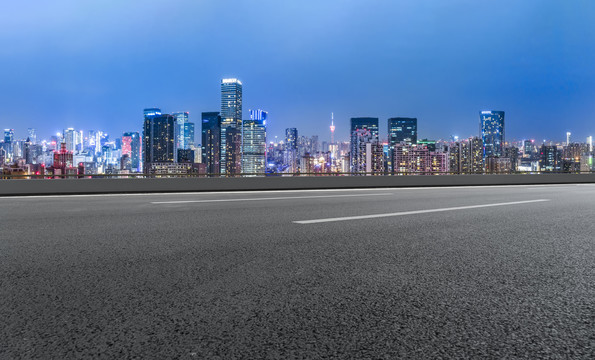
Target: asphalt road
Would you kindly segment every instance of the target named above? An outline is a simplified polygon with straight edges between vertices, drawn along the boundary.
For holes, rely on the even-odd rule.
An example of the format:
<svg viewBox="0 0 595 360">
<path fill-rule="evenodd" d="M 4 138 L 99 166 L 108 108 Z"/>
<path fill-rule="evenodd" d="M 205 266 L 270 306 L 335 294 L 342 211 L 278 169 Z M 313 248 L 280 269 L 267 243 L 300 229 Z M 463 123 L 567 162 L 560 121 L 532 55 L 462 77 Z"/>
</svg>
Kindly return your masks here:
<svg viewBox="0 0 595 360">
<path fill-rule="evenodd" d="M 595 358 L 595 186 L 591 185 L 536 186 L 225 193 L 0 198 L 0 359 L 138 358 L 142 359 L 277 358 L 582 358 Z"/>
</svg>

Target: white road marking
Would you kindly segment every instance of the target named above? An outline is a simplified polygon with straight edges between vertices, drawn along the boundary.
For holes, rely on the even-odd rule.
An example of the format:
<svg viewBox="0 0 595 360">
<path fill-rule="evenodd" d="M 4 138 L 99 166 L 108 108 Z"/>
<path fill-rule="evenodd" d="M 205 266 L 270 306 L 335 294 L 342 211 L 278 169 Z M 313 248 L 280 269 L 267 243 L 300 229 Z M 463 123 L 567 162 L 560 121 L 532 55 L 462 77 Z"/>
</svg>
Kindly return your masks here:
<svg viewBox="0 0 595 360">
<path fill-rule="evenodd" d="M 538 199 L 536 200 L 518 201 L 514 202 L 498 203 L 477 205 L 442 208 L 422 210 L 408 211 L 392 213 L 378 214 L 355 216 L 331 218 L 318 219 L 297 221 L 293 221 L 293 223 L 302 224 L 310 224 L 331 222 L 344 221 L 367 219 L 376 218 L 391 217 L 438 212 L 461 210 L 480 208 L 524 204 L 550 201 L 550 199 Z"/>
<path fill-rule="evenodd" d="M 451 186 L 416 187 L 370 188 L 355 188 L 333 189 L 313 189 L 291 190 L 260 190 L 238 191 L 219 191 L 197 192 L 169 192 L 135 193 L 87 194 L 42 195 L 0 196 L 0 200 L 23 199 L 34 199 L 55 198 L 64 199 L 86 197 L 112 197 L 135 196 L 163 196 L 182 195 L 186 196 L 199 195 L 243 194 L 284 193 L 304 193 L 313 192 L 311 193 L 325 192 L 382 191 L 382 190 L 391 191 L 409 191 L 432 190 L 461 190 L 472 189 L 479 190 L 489 188 L 507 188 L 522 189 L 548 187 L 595 186 L 595 184 L 538 184 L 534 185 L 505 185 Z"/>
<path fill-rule="evenodd" d="M 374 194 L 354 194 L 332 195 L 308 196 L 277 197 L 259 198 L 247 198 L 225 199 L 213 199 L 191 200 L 169 201 L 151 202 L 151 204 L 175 204 L 198 203 L 228 202 L 255 201 L 279 200 L 298 199 L 304 199 L 327 198 L 352 197 L 384 196 L 393 195 L 393 193 L 376 193 Z"/>
</svg>

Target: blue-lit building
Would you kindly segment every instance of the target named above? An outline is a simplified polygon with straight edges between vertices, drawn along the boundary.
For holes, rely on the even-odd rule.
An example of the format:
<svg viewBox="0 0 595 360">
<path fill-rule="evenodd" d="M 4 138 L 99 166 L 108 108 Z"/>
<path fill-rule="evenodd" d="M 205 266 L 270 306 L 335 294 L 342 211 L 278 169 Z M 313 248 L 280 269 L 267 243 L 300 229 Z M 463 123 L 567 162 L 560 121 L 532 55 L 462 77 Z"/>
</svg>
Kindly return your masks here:
<svg viewBox="0 0 595 360">
<path fill-rule="evenodd" d="M 175 119 L 175 143 L 176 149 L 191 149 L 194 145 L 194 123 L 189 122 L 189 112 L 176 112 L 172 114 Z"/>
<path fill-rule="evenodd" d="M 297 128 L 287 128 L 285 132 L 286 134 L 286 144 L 285 148 L 288 150 L 296 150 L 297 152 L 297 146 L 298 132 Z"/>
<path fill-rule="evenodd" d="M 220 173 L 220 162 L 221 140 L 221 118 L 219 112 L 204 112 L 201 114 L 202 122 L 202 145 L 202 161 L 206 166 L 206 172 L 209 174 L 216 174 Z"/>
<path fill-rule="evenodd" d="M 240 80 L 236 79 L 222 79 L 221 84 L 221 110 L 220 114 L 221 118 L 220 151 L 220 173 L 227 175 L 241 174 L 242 170 L 242 84 Z"/>
<path fill-rule="evenodd" d="M 250 174 L 264 174 L 266 169 L 266 121 L 269 114 L 265 111 L 259 110 L 251 111 L 250 112 L 250 120 L 243 120 L 243 128 L 242 167 L 243 173 Z"/>
<path fill-rule="evenodd" d="M 480 111 L 480 136 L 483 142 L 483 158 L 492 157 L 502 157 L 506 154 L 504 153 L 505 135 L 505 115 L 504 111 Z"/>
</svg>

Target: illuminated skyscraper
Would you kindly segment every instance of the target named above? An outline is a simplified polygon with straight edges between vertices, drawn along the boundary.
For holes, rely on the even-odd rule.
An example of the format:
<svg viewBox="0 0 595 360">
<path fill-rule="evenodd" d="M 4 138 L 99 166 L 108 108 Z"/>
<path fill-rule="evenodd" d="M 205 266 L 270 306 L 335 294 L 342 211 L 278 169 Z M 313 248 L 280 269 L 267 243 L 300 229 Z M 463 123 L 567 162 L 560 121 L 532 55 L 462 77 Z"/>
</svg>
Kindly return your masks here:
<svg viewBox="0 0 595 360">
<path fill-rule="evenodd" d="M 388 134 L 389 146 L 391 147 L 402 142 L 406 144 L 417 144 L 417 118 L 395 117 L 397 118 L 388 118 Z"/>
<path fill-rule="evenodd" d="M 66 150 L 74 153 L 75 149 L 76 132 L 73 128 L 69 128 L 64 130 L 63 131 L 63 137 L 66 148 Z"/>
<path fill-rule="evenodd" d="M 130 161 L 131 170 L 136 172 L 140 171 L 140 161 L 141 145 L 140 136 L 138 132 L 125 132 L 122 137 L 122 156 L 126 155 L 129 157 Z"/>
<path fill-rule="evenodd" d="M 238 174 L 242 172 L 241 166 L 242 162 L 242 140 L 241 136 L 242 126 L 242 83 L 237 79 L 222 79 L 221 84 L 221 137 L 220 168 L 221 173 L 228 175 Z"/>
<path fill-rule="evenodd" d="M 480 111 L 480 135 L 483 142 L 483 157 L 504 157 L 505 130 L 504 123 L 505 115 L 504 111 Z"/>
<path fill-rule="evenodd" d="M 209 174 L 216 174 L 220 173 L 220 162 L 221 140 L 221 118 L 218 112 L 203 112 L 202 115 L 202 162 L 206 164 L 206 172 Z"/>
<path fill-rule="evenodd" d="M 30 140 L 31 144 L 35 145 L 37 144 L 37 140 L 36 129 L 34 128 L 28 128 L 28 137 Z"/>
<path fill-rule="evenodd" d="M 175 119 L 172 115 L 157 113 L 154 111 L 147 114 L 147 110 L 156 110 L 154 109 L 146 109 L 145 114 L 143 133 L 143 167 L 146 173 L 150 168 L 150 163 L 173 163 L 175 160 L 174 147 L 175 149 L 174 138 Z"/>
<path fill-rule="evenodd" d="M 257 110 L 255 111 L 250 111 L 250 115 L 251 119 L 243 121 L 243 146 L 242 165 L 243 173 L 250 174 L 263 174 L 266 169 L 266 127 L 267 111 Z"/>
<path fill-rule="evenodd" d="M 285 148 L 289 150 L 297 150 L 297 146 L 298 132 L 297 128 L 287 128 L 285 131 L 286 135 L 285 139 L 286 143 L 286 147 Z"/>
<path fill-rule="evenodd" d="M 12 143 L 14 139 L 14 129 L 4 129 L 4 142 L 7 143 Z"/>
<path fill-rule="evenodd" d="M 177 112 L 172 114 L 175 119 L 175 145 L 176 149 L 190 149 L 194 144 L 194 123 L 189 122 L 189 112 Z"/>
</svg>

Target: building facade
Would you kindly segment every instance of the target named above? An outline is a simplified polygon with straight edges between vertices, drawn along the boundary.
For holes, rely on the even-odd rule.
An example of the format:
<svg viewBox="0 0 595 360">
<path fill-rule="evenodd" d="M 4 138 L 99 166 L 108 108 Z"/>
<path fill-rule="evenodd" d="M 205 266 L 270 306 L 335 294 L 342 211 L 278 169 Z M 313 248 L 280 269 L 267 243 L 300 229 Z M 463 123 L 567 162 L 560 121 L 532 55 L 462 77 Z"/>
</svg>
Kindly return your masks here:
<svg viewBox="0 0 595 360">
<path fill-rule="evenodd" d="M 203 112 L 201 116 L 202 118 L 202 161 L 205 165 L 207 174 L 220 174 L 221 130 L 221 118 L 219 112 Z"/>
<path fill-rule="evenodd" d="M 480 111 L 480 135 L 483 142 L 483 157 L 504 157 L 505 131 L 505 115 L 504 111 Z"/>
<path fill-rule="evenodd" d="M 228 176 L 241 173 L 242 141 L 241 137 L 242 125 L 242 84 L 240 80 L 236 79 L 222 79 L 221 84 L 221 107 L 220 116 L 221 114 L 220 172 Z"/>
<path fill-rule="evenodd" d="M 266 111 L 259 110 L 255 111 L 250 111 L 251 120 L 243 120 L 242 172 L 250 176 L 261 175 L 265 173 L 266 169 L 266 122 L 268 114 Z"/>
</svg>

